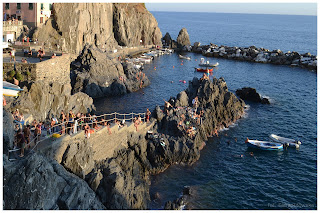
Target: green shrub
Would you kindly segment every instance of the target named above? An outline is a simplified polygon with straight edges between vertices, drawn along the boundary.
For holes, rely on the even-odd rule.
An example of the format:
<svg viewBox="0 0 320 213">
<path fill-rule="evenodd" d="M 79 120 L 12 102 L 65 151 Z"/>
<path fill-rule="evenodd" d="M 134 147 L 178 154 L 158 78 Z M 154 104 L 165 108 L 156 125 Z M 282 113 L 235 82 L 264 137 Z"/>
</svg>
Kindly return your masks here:
<svg viewBox="0 0 320 213">
<path fill-rule="evenodd" d="M 19 72 L 17 72 L 15 76 L 16 79 L 21 82 L 22 81 L 24 80 L 24 76 Z"/>
<path fill-rule="evenodd" d="M 16 72 L 13 70 L 12 70 L 8 72 L 8 76 L 12 78 L 15 76 Z"/>
<path fill-rule="evenodd" d="M 30 71 L 26 71 L 26 75 L 29 77 L 31 75 Z"/>
</svg>

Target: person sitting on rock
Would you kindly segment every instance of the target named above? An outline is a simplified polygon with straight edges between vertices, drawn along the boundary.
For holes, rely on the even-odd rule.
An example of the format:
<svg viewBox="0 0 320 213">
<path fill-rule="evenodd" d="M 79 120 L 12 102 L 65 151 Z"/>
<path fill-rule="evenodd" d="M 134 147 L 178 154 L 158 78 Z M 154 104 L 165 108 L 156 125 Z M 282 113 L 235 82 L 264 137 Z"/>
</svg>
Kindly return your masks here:
<svg viewBox="0 0 320 213">
<path fill-rule="evenodd" d="M 173 107 L 169 102 L 164 100 L 165 102 L 164 110 L 165 110 L 167 115 L 169 115 L 170 106 L 172 108 Z"/>
<path fill-rule="evenodd" d="M 136 131 L 138 131 L 139 121 L 135 116 L 134 121 L 134 126 L 136 129 Z"/>
<path fill-rule="evenodd" d="M 199 103 L 198 98 L 198 97 L 197 95 L 192 101 L 193 107 L 196 111 Z"/>
<path fill-rule="evenodd" d="M 24 58 L 22 58 L 21 61 L 23 63 L 28 63 L 26 59 Z"/>
<path fill-rule="evenodd" d="M 56 54 L 54 52 L 51 57 L 51 59 L 55 58 L 56 56 Z"/>
<path fill-rule="evenodd" d="M 110 126 L 111 126 L 110 122 L 107 123 L 108 134 L 111 135 L 112 134 Z"/>
<path fill-rule="evenodd" d="M 31 48 L 29 48 L 28 55 L 28 57 L 31 57 L 33 53 L 32 52 Z"/>
</svg>

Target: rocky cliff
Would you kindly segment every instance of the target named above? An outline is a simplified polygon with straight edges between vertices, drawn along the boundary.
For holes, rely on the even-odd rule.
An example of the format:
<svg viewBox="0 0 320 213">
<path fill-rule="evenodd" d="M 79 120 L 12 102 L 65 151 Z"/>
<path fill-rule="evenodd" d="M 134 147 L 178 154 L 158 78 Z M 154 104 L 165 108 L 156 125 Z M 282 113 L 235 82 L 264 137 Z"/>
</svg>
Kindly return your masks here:
<svg viewBox="0 0 320 213">
<path fill-rule="evenodd" d="M 161 39 L 162 35 L 159 28 L 156 20 L 149 11 L 145 8 L 144 4 L 138 3 L 114 3 L 113 19 L 114 29 L 114 36 L 115 38 L 121 46 L 128 46 L 149 45 L 161 45 Z M 142 40 L 142 43 L 139 41 Z"/>
<path fill-rule="evenodd" d="M 94 192 L 90 188 L 85 181 L 68 172 L 59 164 L 55 161 L 35 153 L 21 160 L 17 161 L 11 162 L 4 158 L 3 175 L 3 208 L 8 210 L 10 209 L 49 210 L 59 210 L 63 209 L 74 210 L 81 210 L 85 209 L 90 210 L 104 210 L 105 206 L 101 203 Z"/>
<path fill-rule="evenodd" d="M 127 64 L 123 64 L 116 59 L 111 58 L 99 49 L 92 46 L 86 45 L 85 47 L 79 56 L 72 64 L 71 80 L 73 89 L 73 93 L 79 92 L 83 92 L 94 98 L 106 96 L 111 96 L 122 95 L 128 92 L 132 92 L 137 90 L 150 84 L 147 76 L 139 70 Z"/>
<path fill-rule="evenodd" d="M 126 3 L 54 3 L 53 16 L 46 23 L 44 27 L 37 29 L 34 35 L 34 39 L 38 39 L 40 43 L 44 42 L 46 47 L 56 48 L 66 52 L 79 53 L 83 48 L 85 44 L 94 45 L 100 49 L 111 50 L 118 47 L 118 45 L 127 46 L 135 46 L 140 45 L 141 38 L 144 44 L 155 44 L 160 45 L 162 36 L 156 20 L 147 10 L 143 4 Z"/>
<path fill-rule="evenodd" d="M 30 119 L 36 119 L 42 121 L 48 118 L 52 118 L 52 115 L 56 116 L 60 115 L 61 110 L 67 111 L 72 110 L 75 112 L 79 112 L 86 113 L 94 109 L 93 103 L 93 99 L 87 95 L 81 92 L 71 95 L 71 84 L 69 83 L 63 84 L 55 82 L 49 84 L 45 82 L 41 81 L 37 81 L 32 83 L 30 89 L 24 86 L 24 91 L 20 92 L 18 98 L 6 98 L 7 102 L 7 106 L 5 108 L 11 111 L 17 109 L 24 114 L 25 118 L 31 115 Z"/>
</svg>

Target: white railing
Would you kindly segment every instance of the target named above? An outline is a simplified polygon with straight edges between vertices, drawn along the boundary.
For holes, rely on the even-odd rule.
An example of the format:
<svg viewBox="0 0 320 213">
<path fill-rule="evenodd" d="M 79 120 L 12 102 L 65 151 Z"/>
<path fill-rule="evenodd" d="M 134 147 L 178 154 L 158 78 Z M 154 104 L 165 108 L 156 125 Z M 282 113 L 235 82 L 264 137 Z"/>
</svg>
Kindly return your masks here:
<svg viewBox="0 0 320 213">
<path fill-rule="evenodd" d="M 36 149 L 37 145 L 46 140 L 50 138 L 53 134 L 57 134 L 66 135 L 68 131 L 72 130 L 74 134 L 78 133 L 77 129 L 79 125 L 81 128 L 79 132 L 82 131 L 82 127 L 87 124 L 91 125 L 96 124 L 100 124 L 106 122 L 114 122 L 117 120 L 122 120 L 129 121 L 133 122 L 133 121 L 135 117 L 140 115 L 142 121 L 146 122 L 145 121 L 146 118 L 145 113 L 131 113 L 123 114 L 115 112 L 114 113 L 99 115 L 100 116 L 82 117 L 72 122 L 75 126 L 70 127 L 66 127 L 66 126 L 69 122 L 68 121 L 55 125 L 49 128 L 52 130 L 50 134 L 48 134 L 45 138 L 41 139 L 39 135 L 38 135 L 30 141 L 29 146 L 33 142 L 35 142 L 35 144 L 31 150 L 30 149 L 30 153 L 31 153 Z M 19 151 L 22 149 L 20 148 L 15 148 L 17 149 L 9 150 L 8 152 L 8 156 L 10 161 L 15 160 L 17 159 L 10 159 L 10 153 Z M 111 118 L 106 119 L 109 115 Z M 56 129 L 58 129 L 58 131 L 52 131 Z M 75 125 L 76 121 L 77 121 L 77 125 Z M 80 121 L 84 121 L 83 122 L 80 123 Z M 93 120 L 96 119 L 96 121 Z M 38 139 L 37 141 L 35 140 Z"/>
</svg>

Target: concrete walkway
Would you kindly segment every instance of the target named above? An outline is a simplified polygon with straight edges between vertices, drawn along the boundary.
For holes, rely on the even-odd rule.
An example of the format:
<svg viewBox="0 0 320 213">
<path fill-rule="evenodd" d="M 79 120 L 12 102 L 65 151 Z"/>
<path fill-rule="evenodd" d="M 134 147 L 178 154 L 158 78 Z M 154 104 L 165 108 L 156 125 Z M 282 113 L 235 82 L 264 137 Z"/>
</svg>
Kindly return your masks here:
<svg viewBox="0 0 320 213">
<path fill-rule="evenodd" d="M 35 151 L 42 153 L 49 157 L 53 158 L 60 163 L 62 159 L 64 153 L 70 143 L 90 143 L 90 146 L 94 149 L 94 154 L 93 158 L 98 161 L 103 160 L 107 158 L 111 158 L 115 152 L 123 148 L 127 148 L 128 133 L 136 132 L 135 128 L 133 123 L 127 123 L 124 127 L 120 128 L 116 125 L 112 124 L 110 128 L 112 134 L 110 136 L 107 127 L 103 126 L 99 126 L 102 128 L 100 130 L 96 131 L 91 135 L 89 139 L 86 139 L 83 130 L 73 135 L 66 135 L 59 138 L 48 138 L 41 142 L 36 146 Z M 153 125 L 155 121 L 147 123 L 142 123 L 138 128 L 138 134 L 145 134 Z"/>
</svg>

